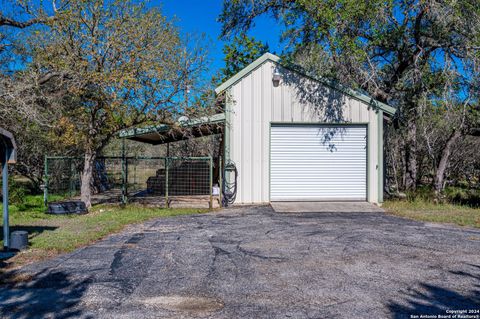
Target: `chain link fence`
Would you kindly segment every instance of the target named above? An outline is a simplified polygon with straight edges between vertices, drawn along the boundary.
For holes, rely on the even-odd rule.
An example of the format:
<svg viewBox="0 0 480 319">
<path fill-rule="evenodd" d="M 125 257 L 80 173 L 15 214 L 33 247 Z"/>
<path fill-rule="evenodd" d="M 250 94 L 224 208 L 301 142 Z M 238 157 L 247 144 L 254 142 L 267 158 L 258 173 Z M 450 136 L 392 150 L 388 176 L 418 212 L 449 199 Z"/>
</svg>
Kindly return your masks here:
<svg viewBox="0 0 480 319">
<path fill-rule="evenodd" d="M 106 203 L 117 203 L 136 202 L 168 207 L 173 205 L 188 206 L 194 206 L 199 203 L 207 203 L 211 209 L 216 202 L 221 203 L 220 193 L 217 185 L 221 185 L 221 174 L 214 174 L 214 169 L 218 170 L 220 161 L 215 161 L 210 157 L 100 157 L 95 160 L 92 184 L 92 200 L 93 204 Z M 75 198 L 80 196 L 81 176 L 83 165 L 83 159 L 76 157 L 45 157 L 45 203 L 60 198 Z"/>
</svg>

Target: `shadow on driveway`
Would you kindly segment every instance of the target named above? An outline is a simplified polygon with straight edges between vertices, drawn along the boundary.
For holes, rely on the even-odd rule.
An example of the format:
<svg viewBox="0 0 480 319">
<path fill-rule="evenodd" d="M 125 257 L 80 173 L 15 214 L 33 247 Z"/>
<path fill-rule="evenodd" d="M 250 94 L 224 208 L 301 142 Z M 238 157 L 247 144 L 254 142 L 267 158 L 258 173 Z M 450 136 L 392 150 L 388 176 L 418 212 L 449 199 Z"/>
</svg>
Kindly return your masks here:
<svg viewBox="0 0 480 319">
<path fill-rule="evenodd" d="M 419 284 L 417 289 L 413 289 L 399 294 L 398 299 L 403 299 L 402 301 L 392 302 L 388 305 L 394 319 L 398 319 L 411 318 L 412 314 L 420 317 L 420 315 L 448 315 L 447 310 L 480 310 L 480 266 L 471 264 L 467 264 L 467 266 L 473 270 L 471 272 L 461 271 L 448 271 L 453 275 L 472 278 L 476 281 L 475 289 L 466 294 L 462 294 L 452 290 L 437 285 L 433 285 L 423 282 Z M 471 313 L 478 315 L 478 313 Z"/>
<path fill-rule="evenodd" d="M 0 317 L 5 318 L 5 317 L 22 319 L 33 318 L 93 318 L 85 314 L 76 306 L 80 301 L 90 281 L 86 279 L 79 281 L 73 280 L 69 275 L 61 271 L 57 271 L 53 270 L 40 272 L 31 277 L 25 275 L 14 271 L 4 274 L 1 278 L 0 291 L 3 290 L 0 302 Z"/>
</svg>

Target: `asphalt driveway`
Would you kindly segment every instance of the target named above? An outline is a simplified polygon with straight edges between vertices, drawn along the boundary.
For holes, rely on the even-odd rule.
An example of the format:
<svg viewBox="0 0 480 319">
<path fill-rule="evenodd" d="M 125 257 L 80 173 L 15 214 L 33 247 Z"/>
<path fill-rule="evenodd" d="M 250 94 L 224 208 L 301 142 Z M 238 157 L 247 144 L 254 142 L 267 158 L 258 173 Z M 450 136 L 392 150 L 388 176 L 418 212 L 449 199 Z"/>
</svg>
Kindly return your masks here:
<svg viewBox="0 0 480 319">
<path fill-rule="evenodd" d="M 203 318 L 410 318 L 412 314 L 445 313 L 445 309 L 480 309 L 480 231 L 411 221 L 379 213 L 276 213 L 269 207 L 232 208 L 216 213 L 154 220 L 109 237 L 96 244 L 46 262 L 27 267 L 23 271 L 32 275 L 31 281 L 17 287 L 0 286 L 0 316 L 14 318 Z"/>
</svg>

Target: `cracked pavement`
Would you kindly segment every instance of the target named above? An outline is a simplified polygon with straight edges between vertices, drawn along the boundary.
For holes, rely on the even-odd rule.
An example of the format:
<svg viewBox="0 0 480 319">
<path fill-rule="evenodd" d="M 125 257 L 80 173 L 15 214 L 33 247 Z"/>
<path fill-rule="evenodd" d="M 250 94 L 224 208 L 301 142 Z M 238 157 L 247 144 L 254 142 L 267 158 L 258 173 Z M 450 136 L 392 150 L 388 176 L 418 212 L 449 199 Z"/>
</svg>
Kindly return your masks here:
<svg viewBox="0 0 480 319">
<path fill-rule="evenodd" d="M 214 213 L 158 219 L 130 227 L 95 244 L 44 262 L 26 266 L 20 271 L 31 276 L 31 280 L 13 287 L 0 286 L 0 316 L 7 318 L 347 318 L 410 318 L 411 314 L 445 313 L 445 309 L 480 309 L 480 230 L 445 225 L 421 223 L 379 213 L 276 213 L 268 206 L 231 208 Z"/>
</svg>

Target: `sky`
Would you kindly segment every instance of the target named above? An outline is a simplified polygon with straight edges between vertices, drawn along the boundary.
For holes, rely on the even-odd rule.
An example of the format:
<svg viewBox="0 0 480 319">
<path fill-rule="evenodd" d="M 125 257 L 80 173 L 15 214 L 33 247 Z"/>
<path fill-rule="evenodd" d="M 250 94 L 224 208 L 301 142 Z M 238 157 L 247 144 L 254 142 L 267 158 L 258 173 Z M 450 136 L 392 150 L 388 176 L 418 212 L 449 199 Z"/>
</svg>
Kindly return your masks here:
<svg viewBox="0 0 480 319">
<path fill-rule="evenodd" d="M 221 29 L 221 25 L 217 19 L 222 10 L 223 0 L 152 0 L 149 6 L 156 6 L 161 8 L 164 15 L 177 21 L 176 24 L 184 34 L 204 34 L 207 38 L 208 50 L 208 54 L 211 61 L 211 67 L 208 73 L 212 75 L 218 70 L 224 66 L 222 48 L 226 42 L 219 40 Z M 282 50 L 282 46 L 279 40 L 281 29 L 277 23 L 272 19 L 268 17 L 261 17 L 256 21 L 256 25 L 248 34 L 263 42 L 267 42 L 272 53 L 280 53 Z"/>
<path fill-rule="evenodd" d="M 147 7 L 158 7 L 167 18 L 174 21 L 176 25 L 184 35 L 189 34 L 195 36 L 206 35 L 205 43 L 210 63 L 209 68 L 205 75 L 205 78 L 210 78 L 220 69 L 224 66 L 222 49 L 226 42 L 219 39 L 221 31 L 221 23 L 216 21 L 222 10 L 223 0 L 148 0 Z M 280 26 L 272 18 L 264 16 L 257 19 L 254 27 L 248 34 L 263 42 L 268 43 L 271 53 L 282 53 L 282 46 L 279 40 L 281 31 Z M 8 12 L 8 0 L 0 0 L 0 6 L 5 6 Z M 39 4 L 41 0 L 32 0 L 34 3 Z M 136 1 L 144 1 L 142 0 L 133 0 Z"/>
</svg>

